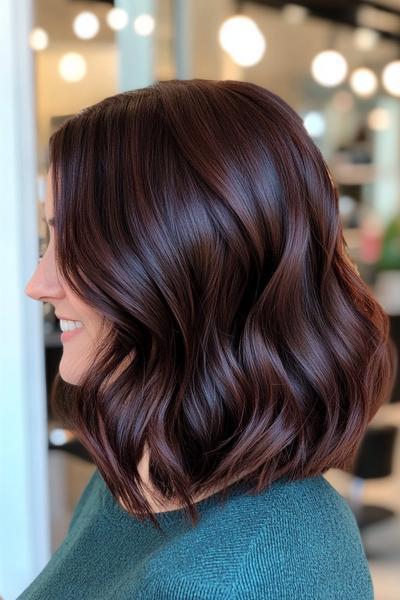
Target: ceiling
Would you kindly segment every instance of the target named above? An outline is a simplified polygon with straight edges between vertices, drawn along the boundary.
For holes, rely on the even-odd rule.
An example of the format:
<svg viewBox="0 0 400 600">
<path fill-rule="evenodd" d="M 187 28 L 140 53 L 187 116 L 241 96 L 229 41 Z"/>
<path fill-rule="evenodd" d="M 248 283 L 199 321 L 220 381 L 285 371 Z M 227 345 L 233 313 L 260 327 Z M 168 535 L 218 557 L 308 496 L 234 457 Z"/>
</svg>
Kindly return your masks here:
<svg viewBox="0 0 400 600">
<path fill-rule="evenodd" d="M 286 4 L 295 3 L 307 8 L 310 17 L 317 17 L 332 23 L 343 24 L 354 27 L 358 24 L 359 8 L 374 10 L 384 8 L 385 12 L 372 13 L 372 21 L 369 26 L 379 32 L 382 38 L 400 43 L 400 0 L 292 0 L 288 2 L 284 0 L 234 0 L 233 5 L 245 12 L 256 6 L 263 7 L 267 10 L 275 9 L 278 13 Z M 78 42 L 72 30 L 72 20 L 79 12 L 90 9 L 99 17 L 101 26 L 95 42 L 113 43 L 116 34 L 106 25 L 105 17 L 113 4 L 113 0 L 34 0 L 35 26 L 43 27 L 49 34 L 51 40 L 58 42 Z M 158 0 L 154 2 L 156 13 L 164 12 L 164 4 L 173 5 L 174 0 Z M 162 20 L 158 19 L 158 25 L 167 26 Z M 389 32 L 386 24 L 392 24 Z M 381 13 L 382 19 L 378 18 Z"/>
<path fill-rule="evenodd" d="M 106 24 L 105 18 L 107 13 L 111 8 L 111 4 L 107 2 L 97 1 L 96 2 L 72 0 L 34 0 L 34 22 L 36 27 L 41 27 L 47 31 L 49 35 L 50 42 L 65 42 L 69 41 L 74 42 L 78 41 L 72 29 L 72 23 L 75 16 L 82 11 L 90 10 L 98 16 L 101 25 L 100 30 L 96 37 L 96 42 L 113 43 L 115 34 Z M 91 39 L 84 42 L 90 43 Z"/>
<path fill-rule="evenodd" d="M 266 55 L 260 63 L 248 69 L 246 76 L 258 83 L 268 85 L 286 97 L 291 98 L 290 94 L 304 85 L 313 85 L 309 73 L 312 58 L 316 53 L 333 45 L 348 58 L 351 67 L 366 65 L 378 71 L 389 61 L 395 59 L 399 47 L 389 39 L 382 39 L 372 51 L 361 52 L 354 47 L 352 36 L 355 28 L 347 23 L 333 23 L 310 13 L 308 17 L 301 26 L 290 26 L 282 17 L 279 10 L 270 6 L 272 2 L 278 5 L 278 0 L 256 0 L 243 2 L 237 0 L 247 15 L 254 18 L 266 37 L 268 44 Z M 54 46 L 66 44 L 81 50 L 95 43 L 114 44 L 115 34 L 106 24 L 105 17 L 111 6 L 108 2 L 97 1 L 87 2 L 72 0 L 35 0 L 36 14 L 35 25 L 45 28 L 49 32 L 50 42 Z M 99 17 L 101 25 L 99 33 L 94 40 L 78 40 L 72 30 L 73 19 L 79 12 L 90 9 Z M 163 38 L 173 45 L 175 34 L 171 20 L 174 0 L 154 0 L 155 16 L 159 38 Z M 197 38 L 201 40 L 198 51 L 207 46 L 210 35 L 218 35 L 214 24 L 211 28 L 209 16 L 196 19 Z M 322 4 L 326 7 L 355 4 L 350 0 L 308 0 L 308 4 Z M 327 91 L 316 85 L 311 91 L 316 98 L 320 94 L 322 98 Z M 391 4 L 400 6 L 400 0 L 391 0 Z M 204 61 L 209 56 L 204 52 Z M 281 9 L 284 2 L 279 2 Z M 206 64 L 203 70 L 207 72 Z"/>
<path fill-rule="evenodd" d="M 95 39 L 95 43 L 113 43 L 115 40 L 115 33 L 106 23 L 106 16 L 113 4 L 113 0 L 33 0 L 34 8 L 34 25 L 45 29 L 49 35 L 50 42 L 54 44 L 65 43 L 72 43 L 76 45 L 92 44 L 94 40 L 78 40 L 73 31 L 72 26 L 73 20 L 80 12 L 89 10 L 98 16 L 100 23 L 100 29 Z M 154 14 L 156 21 L 159 34 L 165 36 L 165 28 L 169 28 L 169 24 L 166 17 L 171 9 L 171 5 L 175 0 L 154 0 Z"/>
<path fill-rule="evenodd" d="M 305 8 L 307 8 L 309 15 L 322 18 L 332 22 L 354 26 L 363 25 L 375 30 L 384 38 L 392 40 L 400 43 L 400 0 L 285 0 L 246 0 L 236 0 L 237 7 L 242 7 L 252 4 L 256 4 L 267 7 L 281 10 L 283 6 L 294 3 Z"/>
</svg>

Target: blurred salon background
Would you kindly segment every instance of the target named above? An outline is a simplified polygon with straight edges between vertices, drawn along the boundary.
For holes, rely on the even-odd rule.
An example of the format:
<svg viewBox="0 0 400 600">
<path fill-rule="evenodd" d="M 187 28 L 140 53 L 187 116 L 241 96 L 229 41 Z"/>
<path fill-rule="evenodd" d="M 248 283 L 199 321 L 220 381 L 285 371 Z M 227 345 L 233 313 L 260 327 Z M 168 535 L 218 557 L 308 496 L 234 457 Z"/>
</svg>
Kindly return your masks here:
<svg viewBox="0 0 400 600">
<path fill-rule="evenodd" d="M 119 91 L 144 87 L 158 80 L 177 78 L 237 79 L 254 82 L 279 94 L 302 116 L 306 129 L 324 155 L 340 192 L 340 212 L 347 245 L 360 273 L 390 317 L 392 339 L 400 350 L 400 0 L 308 0 L 291 3 L 278 0 L 126 0 L 106 1 L 46 0 L 1 0 L 0 5 L 1 60 L 0 65 L 0 163 L 1 167 L 0 272 L 1 289 L 0 306 L 1 445 L 0 484 L 0 597 L 13 600 L 43 568 L 66 534 L 72 512 L 95 467 L 80 443 L 53 416 L 48 398 L 62 352 L 59 323 L 50 305 L 34 302 L 23 295 L 24 286 L 35 268 L 42 246 L 47 246 L 47 230 L 43 222 L 49 135 L 62 121 L 79 110 Z M 346 498 L 356 517 L 371 570 L 376 600 L 400 600 L 400 376 L 398 372 L 392 395 L 370 423 L 351 473 L 333 469 L 324 476 Z"/>
</svg>

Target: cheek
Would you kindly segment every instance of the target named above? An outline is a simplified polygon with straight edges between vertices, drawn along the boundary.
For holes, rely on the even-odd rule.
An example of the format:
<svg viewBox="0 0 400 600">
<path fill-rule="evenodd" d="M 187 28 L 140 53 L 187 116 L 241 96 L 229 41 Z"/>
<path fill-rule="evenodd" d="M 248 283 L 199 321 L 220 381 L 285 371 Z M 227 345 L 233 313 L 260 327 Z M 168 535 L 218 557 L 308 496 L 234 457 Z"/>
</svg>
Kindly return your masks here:
<svg viewBox="0 0 400 600">
<path fill-rule="evenodd" d="M 85 337 L 90 339 L 93 340 L 97 338 L 97 335 L 96 328 L 93 323 L 84 322 L 84 333 Z"/>
<path fill-rule="evenodd" d="M 103 325 L 103 320 L 96 316 L 91 315 L 84 320 L 83 321 L 84 326 L 87 334 L 93 341 L 97 341 L 100 336 L 102 331 L 106 333 L 108 329 L 107 324 Z"/>
</svg>

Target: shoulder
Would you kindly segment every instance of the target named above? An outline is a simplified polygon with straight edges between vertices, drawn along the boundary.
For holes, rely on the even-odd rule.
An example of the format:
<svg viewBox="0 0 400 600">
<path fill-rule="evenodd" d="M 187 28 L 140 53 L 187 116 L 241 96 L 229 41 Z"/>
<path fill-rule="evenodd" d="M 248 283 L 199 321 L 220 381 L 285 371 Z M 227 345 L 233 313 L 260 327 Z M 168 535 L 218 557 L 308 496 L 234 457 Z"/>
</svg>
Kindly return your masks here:
<svg viewBox="0 0 400 600">
<path fill-rule="evenodd" d="M 313 600 L 336 600 L 348 598 L 355 600 L 373 600 L 373 587 L 367 560 L 356 520 L 348 504 L 335 488 L 322 475 L 274 486 L 269 494 L 261 495 L 260 502 L 266 509 L 259 523 L 259 529 L 243 558 L 234 587 L 237 598 L 258 598 L 267 597 L 275 590 L 273 598 L 280 599 L 309 598 Z M 248 595 L 240 595 L 244 585 Z"/>
<path fill-rule="evenodd" d="M 373 600 L 372 583 L 359 531 L 353 513 L 344 499 L 323 476 L 290 482 L 282 479 L 267 490 L 256 495 L 243 494 L 237 495 L 223 506 L 214 506 L 203 514 L 198 525 L 168 543 L 168 553 L 154 566 L 158 576 L 151 585 L 157 585 L 161 574 L 165 592 L 171 588 L 171 598 L 205 598 L 254 599 L 269 598 L 291 600 L 297 599 L 328 600 L 338 599 Z"/>
</svg>

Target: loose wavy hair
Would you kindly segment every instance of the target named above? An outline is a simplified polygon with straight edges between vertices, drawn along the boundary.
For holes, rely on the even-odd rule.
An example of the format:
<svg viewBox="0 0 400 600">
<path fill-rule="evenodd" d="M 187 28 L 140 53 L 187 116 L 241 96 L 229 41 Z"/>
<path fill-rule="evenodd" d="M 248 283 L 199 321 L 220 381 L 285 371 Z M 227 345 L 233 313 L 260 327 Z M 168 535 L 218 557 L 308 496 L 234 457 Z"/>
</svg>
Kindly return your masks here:
<svg viewBox="0 0 400 600">
<path fill-rule="evenodd" d="M 331 468 L 350 470 L 369 421 L 391 394 L 398 357 L 389 333 L 389 317 L 374 298 L 349 255 L 340 220 L 337 190 L 321 153 L 307 133 L 299 115 L 277 95 L 253 83 L 231 80 L 161 80 L 147 87 L 110 96 L 72 116 L 50 136 L 49 150 L 54 202 L 56 263 L 61 275 L 75 293 L 102 316 L 109 327 L 107 335 L 101 336 L 92 363 L 77 386 L 65 383 L 57 373 L 51 392 L 52 411 L 71 429 L 90 454 L 115 498 L 120 497 L 129 511 L 161 528 L 144 496 L 137 466 L 147 444 L 150 458 L 149 475 L 160 499 L 179 501 L 194 525 L 200 517 L 193 498 L 215 487 L 223 487 L 222 501 L 232 479 L 248 482 L 250 493 L 258 493 L 283 476 L 291 481 L 322 474 Z"/>
</svg>

